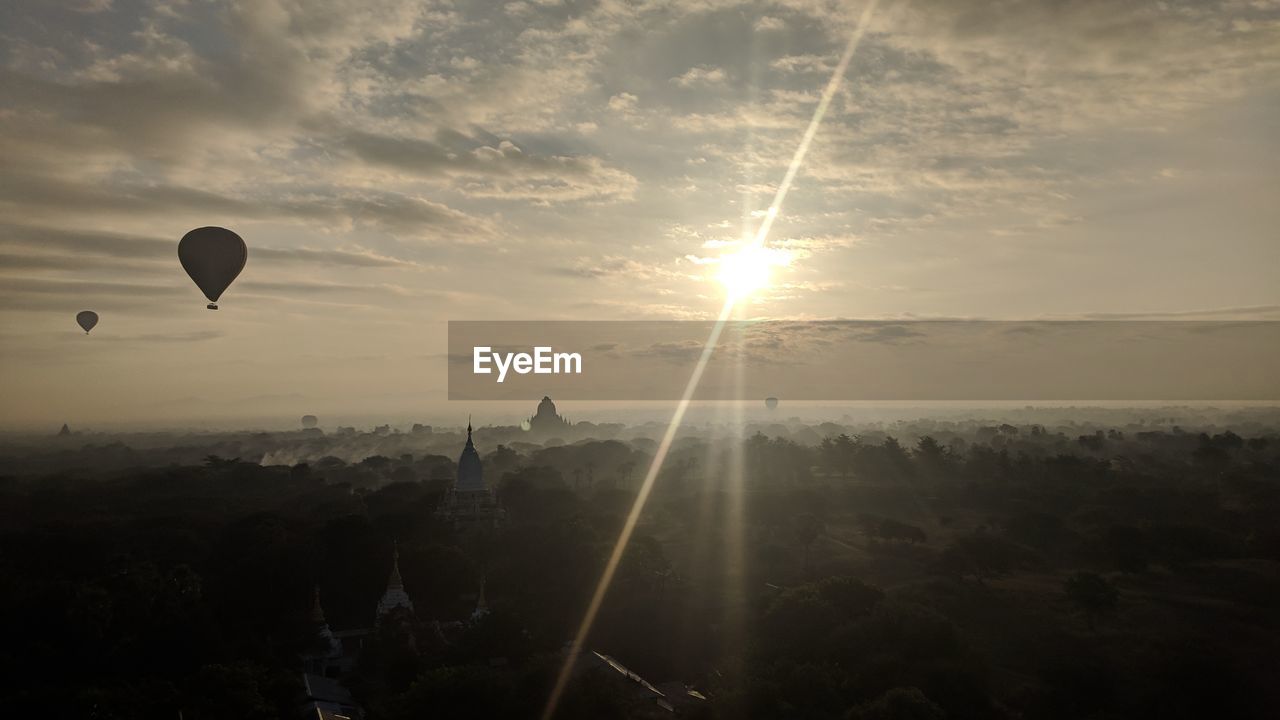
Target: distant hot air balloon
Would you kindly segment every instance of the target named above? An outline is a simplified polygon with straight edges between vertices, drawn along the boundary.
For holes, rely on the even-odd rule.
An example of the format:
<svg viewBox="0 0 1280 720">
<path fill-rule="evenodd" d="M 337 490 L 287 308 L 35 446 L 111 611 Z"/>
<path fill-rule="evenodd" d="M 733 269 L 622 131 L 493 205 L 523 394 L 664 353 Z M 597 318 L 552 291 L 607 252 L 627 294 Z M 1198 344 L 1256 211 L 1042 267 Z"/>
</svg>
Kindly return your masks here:
<svg viewBox="0 0 1280 720">
<path fill-rule="evenodd" d="M 79 312 L 76 316 L 76 323 L 85 331 L 86 335 L 95 327 L 98 322 L 99 318 L 98 314 L 93 311 L 86 310 Z"/>
<path fill-rule="evenodd" d="M 302 416 L 301 421 L 302 426 L 308 429 L 315 428 L 318 423 L 318 418 L 314 415 L 309 414 Z"/>
<path fill-rule="evenodd" d="M 183 268 L 208 299 L 207 309 L 218 310 L 217 301 L 221 295 L 242 271 L 247 261 L 247 247 L 242 238 L 235 233 L 224 228 L 210 226 L 195 229 L 184 235 L 179 244 L 178 255 Z"/>
<path fill-rule="evenodd" d="M 769 397 L 765 399 L 765 403 L 766 407 L 770 410 L 775 410 L 778 404 L 778 399 L 775 397 Z"/>
</svg>

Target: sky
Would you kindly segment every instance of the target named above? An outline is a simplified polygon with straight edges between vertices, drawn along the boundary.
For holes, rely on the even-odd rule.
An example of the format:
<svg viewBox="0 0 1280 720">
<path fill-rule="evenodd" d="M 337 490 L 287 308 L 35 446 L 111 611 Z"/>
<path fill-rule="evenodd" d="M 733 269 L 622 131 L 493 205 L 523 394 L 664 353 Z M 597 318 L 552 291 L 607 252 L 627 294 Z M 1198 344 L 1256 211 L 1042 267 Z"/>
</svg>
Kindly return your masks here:
<svg viewBox="0 0 1280 720">
<path fill-rule="evenodd" d="M 709 319 L 721 308 L 717 260 L 752 236 L 864 7 L 863 2 L 670 0 L 652 2 L 316 0 L 9 0 L 0 11 L 0 427 L 98 426 L 321 414 L 452 415 L 472 410 L 445 402 L 446 320 Z M 1280 1 L 1150 2 L 1131 0 L 881 0 L 768 239 L 772 282 L 741 308 L 745 316 L 767 318 L 1280 318 Z M 248 266 L 213 313 L 177 263 L 176 242 L 187 230 L 207 224 L 235 229 L 249 245 Z M 87 338 L 73 320 L 83 308 L 98 311 L 102 322 Z"/>
</svg>

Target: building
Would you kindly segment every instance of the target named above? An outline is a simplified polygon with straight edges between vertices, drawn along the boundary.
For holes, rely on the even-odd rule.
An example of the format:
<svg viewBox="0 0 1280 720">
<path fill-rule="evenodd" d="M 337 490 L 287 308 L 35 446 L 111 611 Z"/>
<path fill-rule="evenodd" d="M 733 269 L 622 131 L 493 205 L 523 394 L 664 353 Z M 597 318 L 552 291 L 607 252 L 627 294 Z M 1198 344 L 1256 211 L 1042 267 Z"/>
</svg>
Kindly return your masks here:
<svg viewBox="0 0 1280 720">
<path fill-rule="evenodd" d="M 303 661 L 306 672 L 326 677 L 335 677 L 350 669 L 353 662 L 354 652 L 350 655 L 344 652 L 344 647 L 331 630 L 327 622 L 320 600 L 320 591 L 317 585 L 314 590 L 313 605 L 309 619 L 316 629 L 318 652 L 303 655 Z"/>
<path fill-rule="evenodd" d="M 436 512 L 437 516 L 453 525 L 457 530 L 492 528 L 500 527 L 505 518 L 505 511 L 502 507 L 496 492 L 485 483 L 481 458 L 473 440 L 473 429 L 470 420 L 467 427 L 467 439 L 459 459 L 454 483 Z"/>
<path fill-rule="evenodd" d="M 413 608 L 412 601 L 405 590 L 398 565 L 398 546 L 393 552 L 393 565 L 386 589 L 377 606 L 376 621 L 381 621 L 383 616 L 398 608 L 404 608 L 412 612 Z"/>
<path fill-rule="evenodd" d="M 370 631 L 366 628 L 358 628 L 335 632 L 330 629 L 321 604 L 319 588 L 316 586 L 310 619 L 314 626 L 319 640 L 317 652 L 302 655 L 302 659 L 305 673 L 326 678 L 336 678 L 346 674 L 354 667 Z"/>
<path fill-rule="evenodd" d="M 544 396 L 538 405 L 535 415 L 528 420 L 529 432 L 548 437 L 568 430 L 573 426 L 567 419 L 560 416 L 553 401 L 548 396 Z"/>
<path fill-rule="evenodd" d="M 374 628 L 360 628 L 334 632 L 327 623 L 316 587 L 310 616 L 318 637 L 316 651 L 302 656 L 306 690 L 305 709 L 308 717 L 330 718 L 359 717 L 363 711 L 350 700 L 350 693 L 337 680 L 353 670 Z M 436 514 L 461 530 L 469 530 L 499 527 L 506 516 L 495 492 L 485 482 L 482 460 L 474 442 L 472 425 L 468 422 L 466 443 L 459 457 L 456 478 Z M 399 554 L 396 546 L 386 589 L 377 603 L 374 616 L 374 626 L 384 631 L 389 627 L 394 630 L 399 624 L 393 615 L 397 610 L 413 613 L 414 605 L 404 585 L 399 566 Z M 463 632 L 468 625 L 479 621 L 489 614 L 484 581 L 482 577 L 475 609 L 468 619 L 445 623 L 433 623 L 444 641 L 449 642 L 449 635 Z"/>
<path fill-rule="evenodd" d="M 334 632 L 328 624 L 321 604 L 320 591 L 318 585 L 315 589 L 310 619 L 318 635 L 317 651 L 302 655 L 303 666 L 306 673 L 325 678 L 340 678 L 353 669 L 369 635 L 373 632 L 372 628 L 355 628 Z M 385 616 L 398 609 L 413 611 L 413 602 L 405 589 L 398 565 L 398 547 L 393 554 L 393 564 L 386 589 L 376 605 L 374 617 L 375 625 L 380 624 Z"/>
<path fill-rule="evenodd" d="M 376 633 L 385 639 L 388 630 L 396 634 L 410 632 L 414 605 L 404 586 L 398 567 L 398 546 L 393 555 L 393 562 L 387 586 L 375 609 L 375 626 L 334 632 L 329 626 L 322 606 L 319 586 L 315 588 L 309 617 L 315 629 L 316 639 L 315 651 L 301 655 L 303 692 L 299 700 L 302 717 L 320 720 L 357 720 L 364 717 L 364 712 L 342 681 L 355 668 L 368 640 Z M 486 595 L 486 580 L 481 576 L 475 609 L 465 619 L 442 622 L 429 622 L 441 644 L 455 643 L 471 626 L 484 620 L 490 613 Z M 491 665 L 506 664 L 506 657 L 489 658 Z M 405 635 L 411 645 L 415 642 L 412 635 Z M 394 615 L 398 611 L 408 611 L 409 615 Z"/>
</svg>

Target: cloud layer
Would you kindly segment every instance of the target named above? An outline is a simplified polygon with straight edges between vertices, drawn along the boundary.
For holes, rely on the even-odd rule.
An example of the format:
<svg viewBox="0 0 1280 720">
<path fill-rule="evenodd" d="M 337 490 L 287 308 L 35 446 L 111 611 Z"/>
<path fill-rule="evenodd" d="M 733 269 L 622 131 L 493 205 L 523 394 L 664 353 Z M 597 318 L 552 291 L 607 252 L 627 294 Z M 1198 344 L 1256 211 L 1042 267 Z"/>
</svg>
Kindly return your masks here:
<svg viewBox="0 0 1280 720">
<path fill-rule="evenodd" d="M 276 327 L 341 326 L 342 344 L 424 351 L 405 340 L 405 330 L 453 318 L 706 318 L 719 308 L 716 259 L 748 237 L 766 206 L 863 7 L 819 0 L 475 1 L 461 0 L 124 0 L 66 3 L 17 0 L 0 9 L 0 333 L 52 356 L 50 333 L 75 330 L 61 315 L 91 306 L 104 311 L 103 335 L 208 338 L 198 345 L 244 355 Z M 769 245 L 787 258 L 748 313 L 793 318 L 935 315 L 1006 317 L 1181 313 L 1204 307 L 1262 307 L 1275 305 L 1280 139 L 1280 2 L 1265 0 L 1122 2 L 1099 0 L 882 0 L 774 230 Z M 188 229 L 209 223 L 233 227 L 250 241 L 250 263 L 214 329 L 190 324 L 211 322 L 173 259 L 176 240 Z M 13 355 L 4 361 L 5 389 L 19 391 L 13 414 L 31 411 L 56 383 Z M 182 376 L 181 341 L 156 352 L 151 377 Z M 263 378 L 290 366 L 287 350 L 253 350 Z M 383 371 L 388 392 L 422 373 L 406 359 Z M 307 391 L 356 394 L 321 384 Z"/>
</svg>

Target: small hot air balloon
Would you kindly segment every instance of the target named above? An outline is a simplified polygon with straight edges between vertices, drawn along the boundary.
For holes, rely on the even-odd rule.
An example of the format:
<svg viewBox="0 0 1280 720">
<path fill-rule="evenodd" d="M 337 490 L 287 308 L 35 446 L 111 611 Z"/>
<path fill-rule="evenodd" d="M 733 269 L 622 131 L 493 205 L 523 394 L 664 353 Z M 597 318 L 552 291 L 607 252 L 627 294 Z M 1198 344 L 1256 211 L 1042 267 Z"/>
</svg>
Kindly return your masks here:
<svg viewBox="0 0 1280 720">
<path fill-rule="evenodd" d="M 86 335 L 98 324 L 99 317 L 96 312 L 88 310 L 80 311 L 76 316 L 76 323 L 84 330 Z"/>
<path fill-rule="evenodd" d="M 242 271 L 247 261 L 247 246 L 239 235 L 224 228 L 211 226 L 194 229 L 182 237 L 178 249 L 178 256 L 185 271 L 209 300 L 208 309 L 218 310 L 217 301 L 221 295 Z"/>
<path fill-rule="evenodd" d="M 318 423 L 318 418 L 314 415 L 309 414 L 302 416 L 301 421 L 302 426 L 307 429 L 315 428 Z"/>
<path fill-rule="evenodd" d="M 775 397 L 769 397 L 765 399 L 765 404 L 768 410 L 772 410 L 776 409 L 779 400 Z"/>
</svg>

